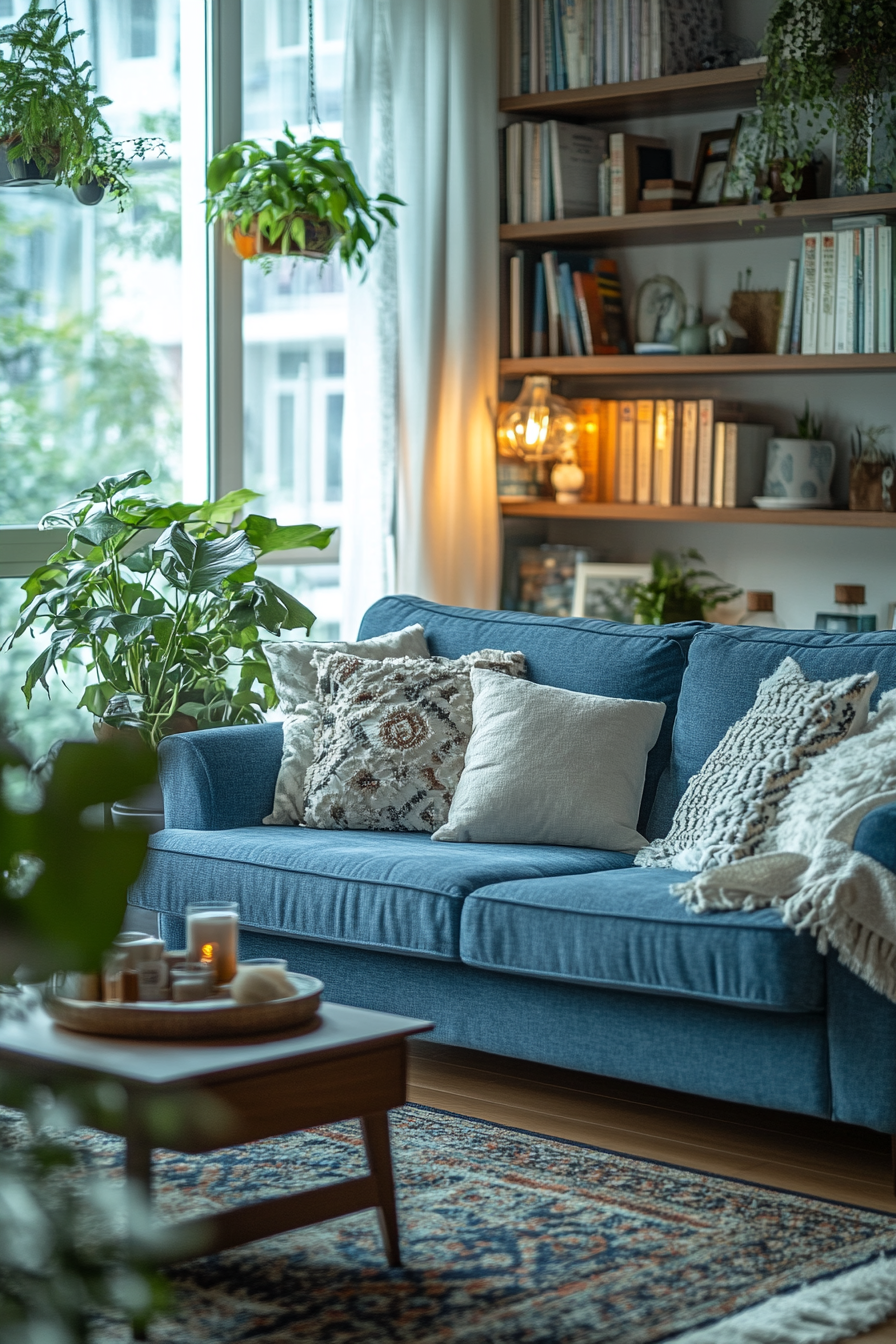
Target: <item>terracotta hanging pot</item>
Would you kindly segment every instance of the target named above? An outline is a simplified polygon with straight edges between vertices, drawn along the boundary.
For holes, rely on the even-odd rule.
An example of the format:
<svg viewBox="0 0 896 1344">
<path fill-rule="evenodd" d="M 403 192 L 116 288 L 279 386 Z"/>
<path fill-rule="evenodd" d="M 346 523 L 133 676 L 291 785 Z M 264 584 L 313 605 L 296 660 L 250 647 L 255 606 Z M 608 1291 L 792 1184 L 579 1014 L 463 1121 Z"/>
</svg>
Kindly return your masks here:
<svg viewBox="0 0 896 1344">
<path fill-rule="evenodd" d="M 233 248 L 244 261 L 259 255 L 271 255 L 301 256 L 317 260 L 327 260 L 337 241 L 337 235 L 329 220 L 321 220 L 316 216 L 302 215 L 305 225 L 305 248 L 300 248 L 291 238 L 286 254 L 282 249 L 282 238 L 273 244 L 259 232 L 257 219 L 253 219 L 248 232 L 244 231 L 236 224 L 231 237 Z"/>
</svg>

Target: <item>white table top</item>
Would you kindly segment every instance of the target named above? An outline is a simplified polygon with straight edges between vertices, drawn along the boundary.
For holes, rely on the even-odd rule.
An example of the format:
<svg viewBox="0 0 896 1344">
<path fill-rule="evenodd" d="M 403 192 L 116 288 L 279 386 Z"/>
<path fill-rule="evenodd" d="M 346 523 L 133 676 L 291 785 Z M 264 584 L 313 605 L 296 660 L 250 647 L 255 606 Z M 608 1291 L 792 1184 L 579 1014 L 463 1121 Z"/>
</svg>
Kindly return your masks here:
<svg viewBox="0 0 896 1344">
<path fill-rule="evenodd" d="M 268 1072 L 280 1063 L 290 1060 L 294 1068 L 333 1055 L 357 1053 L 360 1048 L 431 1030 L 431 1022 L 324 1002 L 315 1020 L 289 1036 L 240 1038 L 194 1042 L 130 1040 L 76 1033 L 54 1024 L 37 1001 L 23 1019 L 10 1015 L 0 1018 L 0 1063 L 37 1068 L 46 1063 L 68 1071 L 101 1074 L 146 1085 L 169 1085 Z"/>
</svg>

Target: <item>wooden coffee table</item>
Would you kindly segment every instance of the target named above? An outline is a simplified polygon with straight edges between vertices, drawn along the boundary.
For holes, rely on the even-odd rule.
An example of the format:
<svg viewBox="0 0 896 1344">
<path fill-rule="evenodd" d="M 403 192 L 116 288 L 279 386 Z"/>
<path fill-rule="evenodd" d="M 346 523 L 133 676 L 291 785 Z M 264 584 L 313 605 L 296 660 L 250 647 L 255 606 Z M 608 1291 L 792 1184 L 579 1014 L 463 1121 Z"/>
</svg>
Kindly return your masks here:
<svg viewBox="0 0 896 1344">
<path fill-rule="evenodd" d="M 185 1153 L 201 1153 L 352 1118 L 360 1118 L 370 1174 L 306 1191 L 279 1196 L 173 1225 L 192 1234 L 190 1256 L 206 1254 L 367 1208 L 376 1208 L 389 1265 L 401 1265 L 387 1111 L 406 1102 L 406 1039 L 432 1028 L 432 1023 L 323 1002 L 316 1020 L 288 1036 L 201 1042 L 156 1042 L 107 1038 L 71 1032 L 53 1023 L 37 1003 L 25 1018 L 0 1020 L 0 1063 L 37 1081 L 60 1084 L 63 1080 L 113 1079 L 123 1087 L 128 1101 L 120 1121 L 103 1121 L 102 1128 L 127 1139 L 126 1173 L 151 1193 L 152 1138 L 146 1123 L 159 1099 L 179 1101 L 176 1133 L 165 1137 L 165 1146 Z"/>
</svg>

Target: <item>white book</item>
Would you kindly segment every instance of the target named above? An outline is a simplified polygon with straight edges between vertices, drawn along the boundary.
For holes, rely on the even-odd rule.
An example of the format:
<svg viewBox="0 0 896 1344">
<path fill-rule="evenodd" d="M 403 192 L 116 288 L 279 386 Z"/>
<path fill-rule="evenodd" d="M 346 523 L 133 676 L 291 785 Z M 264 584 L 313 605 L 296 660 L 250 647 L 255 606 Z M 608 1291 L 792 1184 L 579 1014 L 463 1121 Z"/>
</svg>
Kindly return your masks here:
<svg viewBox="0 0 896 1344">
<path fill-rule="evenodd" d="M 641 79 L 640 41 L 641 17 L 641 0 L 629 0 L 630 63 L 630 78 L 633 82 Z"/>
<path fill-rule="evenodd" d="M 640 63 L 641 79 L 649 78 L 650 68 L 650 24 L 651 0 L 640 0 Z"/>
<path fill-rule="evenodd" d="M 661 0 L 651 0 L 650 17 L 650 61 L 648 73 L 649 78 L 659 78 L 662 74 L 662 51 L 663 47 L 662 36 L 662 5 Z"/>
<path fill-rule="evenodd" d="M 606 0 L 594 0 L 592 24 L 593 34 L 593 65 L 592 78 L 594 85 L 601 85 L 606 82 L 605 69 L 606 5 Z"/>
<path fill-rule="evenodd" d="M 726 440 L 726 426 L 725 422 L 717 421 L 714 426 L 714 438 L 712 484 L 712 505 L 715 509 L 724 507 L 725 460 Z"/>
<path fill-rule="evenodd" d="M 804 235 L 804 274 L 803 303 L 801 329 L 801 353 L 805 355 L 817 354 L 818 301 L 820 234 L 811 233 Z"/>
<path fill-rule="evenodd" d="M 548 343 L 548 353 L 551 357 L 560 355 L 560 317 L 559 278 L 557 269 L 556 252 L 545 252 L 542 257 L 545 284 L 547 311 Z"/>
<path fill-rule="evenodd" d="M 654 400 L 642 399 L 636 402 L 635 482 L 635 502 L 639 504 L 649 504 L 653 502 L 652 484 L 653 480 L 654 436 Z"/>
<path fill-rule="evenodd" d="M 854 352 L 854 284 L 855 278 L 852 230 L 837 232 L 836 255 L 835 339 L 835 354 L 850 354 Z"/>
<path fill-rule="evenodd" d="M 712 503 L 712 497 L 714 410 L 714 403 L 712 399 L 700 399 L 698 406 L 698 418 L 695 504 L 700 507 L 709 507 Z"/>
<path fill-rule="evenodd" d="M 619 405 L 616 500 L 621 503 L 634 503 L 635 497 L 635 401 L 621 401 Z"/>
<path fill-rule="evenodd" d="M 505 164 L 507 179 L 506 186 L 508 221 L 512 225 L 522 224 L 522 123 L 511 123 L 506 129 L 505 152 Z"/>
<path fill-rule="evenodd" d="M 836 294 L 836 234 L 831 231 L 821 233 L 819 269 L 818 333 L 816 347 L 817 354 L 833 354 L 835 346 Z"/>
<path fill-rule="evenodd" d="M 543 28 L 542 0 L 529 0 L 530 6 L 530 80 L 529 92 L 535 93 L 544 91 Z"/>
<path fill-rule="evenodd" d="M 788 264 L 787 276 L 777 337 L 776 348 L 776 355 L 784 355 L 788 353 L 792 323 L 799 263 L 798 259 L 791 259 Z"/>
<path fill-rule="evenodd" d="M 522 356 L 522 259 L 518 253 L 510 258 L 510 301 L 509 305 L 510 325 L 510 358 L 519 360 Z"/>
<path fill-rule="evenodd" d="M 619 0 L 620 10 L 620 82 L 631 82 L 631 21 L 630 14 L 631 6 L 634 0 Z"/>
<path fill-rule="evenodd" d="M 606 83 L 610 84 L 619 82 L 620 51 L 619 46 L 619 10 L 620 0 L 606 0 L 605 11 L 605 22 L 606 26 L 605 49 Z"/>
<path fill-rule="evenodd" d="M 875 353 L 877 349 L 877 281 L 876 228 L 867 226 L 863 231 L 863 353 Z"/>
<path fill-rule="evenodd" d="M 535 176 L 534 169 L 535 135 L 540 128 L 535 122 L 525 121 L 522 125 L 522 176 L 523 198 L 523 223 L 539 222 L 535 215 L 535 197 L 534 188 Z"/>
<path fill-rule="evenodd" d="M 696 498 L 696 469 L 698 422 L 698 403 L 694 401 L 685 401 L 682 406 L 681 450 L 679 499 L 683 505 L 694 505 Z"/>
<path fill-rule="evenodd" d="M 675 501 L 675 489 L 678 465 L 677 458 L 679 445 L 676 440 L 676 402 L 672 399 L 657 399 L 655 409 L 654 432 L 653 480 L 652 495 L 653 503 L 662 506 L 671 506 Z"/>
<path fill-rule="evenodd" d="M 533 123 L 532 132 L 531 170 L 531 191 L 530 214 L 527 222 L 541 223 L 545 217 L 543 211 L 543 179 L 545 127 L 540 123 Z"/>
<path fill-rule="evenodd" d="M 565 219 L 598 215 L 600 205 L 599 182 L 600 166 L 607 153 L 607 133 L 601 129 L 553 120 L 549 122 L 554 201 L 554 218 Z"/>
<path fill-rule="evenodd" d="M 893 312 L 894 278 L 893 226 L 884 225 L 877 228 L 878 318 L 878 329 L 877 350 L 882 353 L 892 353 L 894 348 Z"/>
<path fill-rule="evenodd" d="M 520 14 L 521 0 L 510 0 L 511 6 L 510 34 L 511 96 L 516 96 L 528 90 L 522 90 L 521 83 L 521 19 Z"/>
</svg>

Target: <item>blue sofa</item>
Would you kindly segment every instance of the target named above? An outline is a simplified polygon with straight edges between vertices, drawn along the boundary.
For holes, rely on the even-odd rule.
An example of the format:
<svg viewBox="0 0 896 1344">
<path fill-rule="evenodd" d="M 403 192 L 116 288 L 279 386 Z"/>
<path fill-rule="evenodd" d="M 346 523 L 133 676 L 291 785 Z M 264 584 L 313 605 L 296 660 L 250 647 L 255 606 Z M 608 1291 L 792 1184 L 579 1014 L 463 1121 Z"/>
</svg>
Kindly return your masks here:
<svg viewBox="0 0 896 1344">
<path fill-rule="evenodd" d="M 581 848 L 516 845 L 433 844 L 427 835 L 264 827 L 280 762 L 282 728 L 271 724 L 168 737 L 159 749 L 167 828 L 152 837 L 143 873 L 130 894 L 133 904 L 160 912 L 163 935 L 174 946 L 184 945 L 184 907 L 191 899 L 236 898 L 241 902 L 243 956 L 284 955 L 292 968 L 320 976 L 332 1000 L 434 1020 L 434 1040 L 710 1096 L 827 1117 L 892 1133 L 896 1130 L 896 1007 L 768 911 L 691 914 L 670 893 L 668 871 L 634 868 L 628 855 Z M 662 701 L 668 706 L 662 732 L 649 758 L 640 825 L 649 838 L 665 834 L 684 788 L 731 724 L 751 706 L 759 682 L 791 654 L 811 679 L 876 669 L 882 691 L 896 686 L 896 634 L 844 635 L 688 623 L 657 628 L 442 607 L 409 597 L 389 597 L 368 609 L 359 636 L 367 637 L 421 621 L 434 654 L 452 656 L 486 646 L 525 652 L 531 679 L 581 692 Z M 856 846 L 896 870 L 896 807 L 872 812 L 859 829 Z"/>
</svg>

